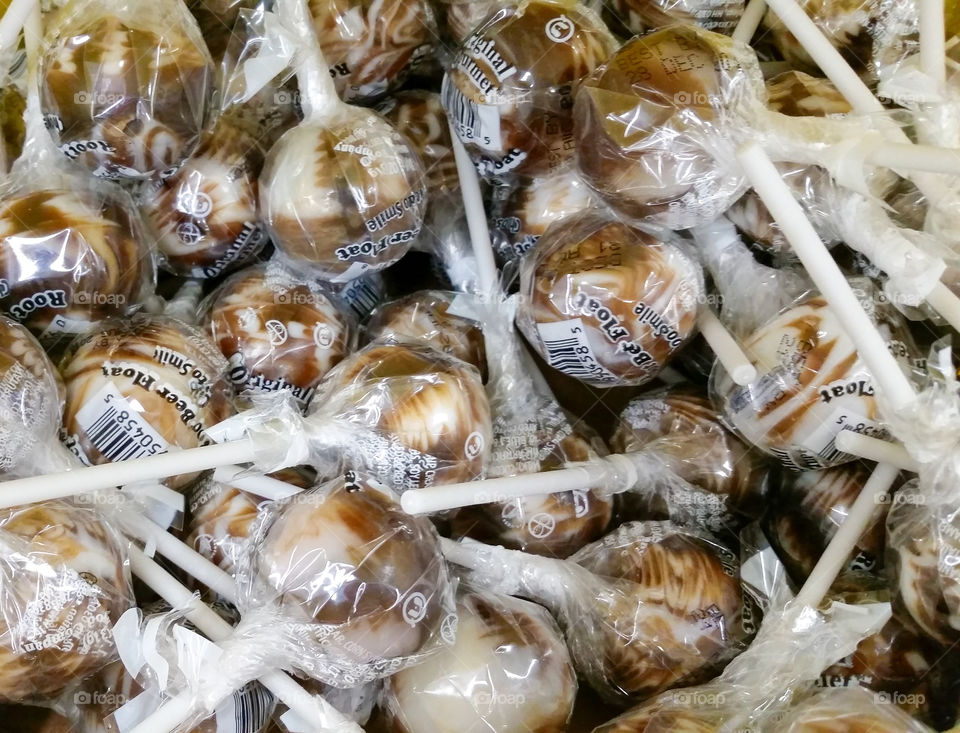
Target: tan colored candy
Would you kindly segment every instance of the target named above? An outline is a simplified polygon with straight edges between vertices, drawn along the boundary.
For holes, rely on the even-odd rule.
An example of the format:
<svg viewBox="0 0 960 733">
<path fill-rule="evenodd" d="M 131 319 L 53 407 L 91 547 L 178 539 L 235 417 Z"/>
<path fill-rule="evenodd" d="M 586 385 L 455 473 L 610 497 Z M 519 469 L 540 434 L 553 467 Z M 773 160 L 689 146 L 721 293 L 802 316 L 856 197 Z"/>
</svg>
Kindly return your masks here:
<svg viewBox="0 0 960 733">
<path fill-rule="evenodd" d="M 621 20 L 633 34 L 639 34 L 676 23 L 693 24 L 718 33 L 731 34 L 742 14 L 746 4 L 743 0 L 653 0 L 613 0 L 611 13 Z"/>
<path fill-rule="evenodd" d="M 878 703 L 876 694 L 857 687 L 847 688 L 835 688 L 824 690 L 804 701 L 788 712 L 784 719 L 772 727 L 772 733 L 933 733 L 931 729 L 911 717 L 893 704 Z"/>
</svg>

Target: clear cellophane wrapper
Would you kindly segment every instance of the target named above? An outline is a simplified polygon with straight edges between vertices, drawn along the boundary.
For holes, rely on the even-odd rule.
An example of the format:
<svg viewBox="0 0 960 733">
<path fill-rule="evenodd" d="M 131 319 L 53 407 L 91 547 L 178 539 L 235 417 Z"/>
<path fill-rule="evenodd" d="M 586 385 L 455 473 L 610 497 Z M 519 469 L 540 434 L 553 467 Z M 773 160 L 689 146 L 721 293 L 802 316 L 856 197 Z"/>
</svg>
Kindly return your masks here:
<svg viewBox="0 0 960 733">
<path fill-rule="evenodd" d="M 122 539 L 93 507 L 58 501 L 52 501 L 0 511 L 0 543 L 4 560 L 0 564 L 0 627 L 0 699 L 7 703 L 51 700 L 67 686 L 93 674 L 116 658 L 111 630 L 120 615 L 135 604 Z"/>
<path fill-rule="evenodd" d="M 758 369 L 758 379 L 746 386 L 736 386 L 721 365 L 716 365 L 710 379 L 711 396 L 720 407 L 727 423 L 746 441 L 790 467 L 811 471 L 843 464 L 854 458 L 836 449 L 835 438 L 843 429 L 882 439 L 891 436 L 880 412 L 872 377 L 824 299 L 814 295 L 786 309 L 741 341 L 745 354 Z M 918 352 L 901 316 L 889 303 L 880 302 L 870 281 L 862 278 L 851 281 L 855 293 L 905 372 L 912 375 L 918 363 Z"/>
<path fill-rule="evenodd" d="M 443 82 L 443 101 L 452 125 L 485 179 L 505 181 L 544 175 L 561 167 L 574 156 L 572 106 L 576 85 L 609 57 L 617 43 L 597 13 L 576 0 L 535 0 L 500 8 L 458 46 Z"/>
<path fill-rule="evenodd" d="M 550 366 L 597 387 L 641 385 L 654 379 L 668 361 L 692 338 L 705 289 L 701 267 L 689 249 L 677 238 L 668 234 L 651 234 L 598 211 L 558 222 L 550 227 L 524 259 L 520 271 L 520 302 L 517 325 L 528 341 Z"/>
<path fill-rule="evenodd" d="M 769 467 L 760 455 L 746 445 L 727 428 L 706 395 L 694 387 L 681 385 L 648 393 L 634 399 L 625 407 L 615 424 L 610 447 L 617 453 L 640 451 L 649 455 L 652 464 L 661 464 L 661 469 L 642 472 L 639 484 L 623 495 L 621 513 L 631 518 L 644 519 L 671 519 L 685 526 L 696 526 L 721 535 L 727 532 L 735 532 L 746 522 L 760 515 L 768 489 Z"/>
<path fill-rule="evenodd" d="M 73 0 L 48 22 L 40 74 L 44 114 L 54 121 L 56 138 L 63 153 L 92 171 L 95 176 L 116 179 L 146 179 L 179 166 L 197 144 L 207 116 L 214 74 L 214 66 L 197 24 L 181 0 L 163 0 L 149 5 L 129 0 Z"/>
<path fill-rule="evenodd" d="M 549 732 L 566 730 L 577 693 L 577 679 L 562 634 L 555 621 L 545 609 L 533 603 L 486 591 L 461 586 L 458 592 L 456 636 L 452 645 L 419 665 L 400 671 L 387 682 L 383 704 L 393 729 L 401 733 L 418 733 L 428 730 L 444 733 L 478 727 L 494 730 L 525 730 Z"/>
<path fill-rule="evenodd" d="M 7 478 L 23 477 L 62 470 L 70 466 L 72 458 L 59 443 L 57 434 L 61 421 L 62 405 L 65 389 L 59 374 L 38 342 L 22 325 L 0 315 L 0 476 Z"/>
<path fill-rule="evenodd" d="M 10 48 L 0 51 L 0 173 L 4 174 L 8 173 L 13 163 L 22 153 L 26 135 L 24 116 L 26 105 L 26 95 L 25 91 L 26 73 L 25 56 L 21 55 L 18 49 Z"/>
<path fill-rule="evenodd" d="M 493 421 L 493 440 L 486 478 L 494 478 L 561 469 L 569 463 L 587 461 L 608 452 L 602 441 L 590 428 L 576 420 L 561 407 L 526 351 L 514 325 L 517 302 L 515 297 L 502 302 L 486 305 L 461 301 L 456 306 L 482 320 L 490 372 L 487 388 Z M 508 497 L 489 503 L 458 510 L 451 521 L 454 536 L 469 536 L 478 540 L 551 557 L 565 557 L 602 535 L 612 519 L 614 499 L 599 485 L 592 489 L 514 498 Z"/>
<path fill-rule="evenodd" d="M 268 671 L 283 668 L 339 688 L 351 688 L 392 675 L 442 649 L 456 620 L 454 586 L 439 550 L 437 534 L 429 520 L 406 515 L 390 490 L 353 472 L 288 499 L 266 505 L 260 513 L 238 568 L 238 607 L 242 617 L 231 636 L 221 642 L 214 663 L 168 648 L 183 679 L 167 685 L 166 697 L 186 692 L 192 696 L 197 720 L 209 715 L 226 696 Z"/>
<path fill-rule="evenodd" d="M 742 14 L 746 4 L 743 0 L 656 0 L 652 3 L 645 0 L 615 0 L 607 5 L 607 12 L 613 20 L 621 22 L 629 34 L 639 34 L 669 25 L 679 23 L 696 25 L 715 32 L 730 35 L 735 28 Z"/>
<path fill-rule="evenodd" d="M 341 299 L 327 286 L 294 273 L 276 261 L 244 269 L 223 282 L 200 307 L 201 320 L 213 341 L 229 363 L 229 379 L 238 393 L 268 393 L 282 390 L 289 391 L 302 408 L 306 409 L 322 378 L 337 364 L 356 348 L 359 327 Z"/>
<path fill-rule="evenodd" d="M 822 689 L 787 712 L 771 730 L 775 733 L 827 733 L 838 729 L 853 733 L 933 733 L 933 729 L 920 722 L 894 704 L 882 693 L 875 693 L 859 687 Z"/>
<path fill-rule="evenodd" d="M 206 336 L 196 328 L 166 316 L 138 315 L 124 321 L 114 320 L 105 323 L 100 331 L 76 339 L 62 360 L 61 371 L 66 387 L 63 427 L 64 442 L 87 466 L 159 454 L 174 449 L 189 449 L 212 443 L 206 431 L 235 413 L 232 392 L 227 376 L 227 362 Z M 165 481 L 172 488 L 184 488 L 197 474 L 174 476 Z"/>
<path fill-rule="evenodd" d="M 703 531 L 682 528 L 670 522 L 635 522 L 626 524 L 574 554 L 567 560 L 550 559 L 468 541 L 443 545 L 449 561 L 471 568 L 466 579 L 498 592 L 532 598 L 549 608 L 561 624 L 579 675 L 612 704 L 638 702 L 662 691 L 707 680 L 744 649 L 755 627 L 757 613 L 751 600 L 741 592 L 738 558 Z"/>
</svg>

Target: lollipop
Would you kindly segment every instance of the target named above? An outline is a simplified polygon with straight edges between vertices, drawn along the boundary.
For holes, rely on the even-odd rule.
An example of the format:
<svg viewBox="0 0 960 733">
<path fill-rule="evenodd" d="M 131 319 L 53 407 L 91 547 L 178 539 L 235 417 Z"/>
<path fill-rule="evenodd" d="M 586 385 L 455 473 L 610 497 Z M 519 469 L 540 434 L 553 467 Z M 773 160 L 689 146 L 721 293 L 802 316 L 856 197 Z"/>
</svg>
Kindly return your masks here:
<svg viewBox="0 0 960 733">
<path fill-rule="evenodd" d="M 575 86 L 613 52 L 616 42 L 596 13 L 580 4 L 558 0 L 536 0 L 500 10 L 461 44 L 444 81 L 443 102 L 454 128 L 485 177 L 496 178 L 543 175 L 557 168 L 573 156 L 574 141 L 571 111 Z"/>
<path fill-rule="evenodd" d="M 504 733 L 557 732 L 565 730 L 572 711 L 577 688 L 573 666 L 559 629 L 546 610 L 532 603 L 482 591 L 464 590 L 458 595 L 455 642 L 420 665 L 403 670 L 389 680 L 384 702 L 395 733 L 451 733 L 477 726 Z"/>
<path fill-rule="evenodd" d="M 0 516 L 0 539 L 4 547 L 4 559 L 0 566 L 3 608 L 7 610 L 0 622 L 0 699 L 9 702 L 48 699 L 112 661 L 116 654 L 111 633 L 114 622 L 135 603 L 119 540 L 95 511 L 60 502 L 50 502 L 4 510 Z"/>
<path fill-rule="evenodd" d="M 441 0 L 444 25 L 444 29 L 456 45 L 462 44 L 473 31 L 478 28 L 498 11 L 519 4 L 514 0 Z"/>
<path fill-rule="evenodd" d="M 197 143 L 204 121 L 214 66 L 195 22 L 180 0 L 165 0 L 147 5 L 116 0 L 77 0 L 66 9 L 48 31 L 41 70 L 43 112 L 54 120 L 59 144 L 65 155 L 89 168 L 97 176 L 112 178 L 147 178 L 180 165 Z"/>
<path fill-rule="evenodd" d="M 346 356 L 354 344 L 356 330 L 351 319 L 345 314 L 334 296 L 276 266 L 264 265 L 247 269 L 226 281 L 210 298 L 205 308 L 205 317 L 211 337 L 230 364 L 230 378 L 238 391 L 261 392 L 289 390 L 301 406 L 306 407 L 322 377 Z"/>
<path fill-rule="evenodd" d="M 703 290 L 702 276 L 696 262 L 673 241 L 665 241 L 615 220 L 596 215 L 587 215 L 551 226 L 524 262 L 521 271 L 521 294 L 525 296 L 518 317 L 518 326 L 538 353 L 555 369 L 595 386 L 638 385 L 651 381 L 692 335 Z"/>
<path fill-rule="evenodd" d="M 746 3 L 741 0 L 654 0 L 615 0 L 611 3 L 610 12 L 624 23 L 632 34 L 639 34 L 676 23 L 693 24 L 718 33 L 731 34 L 744 11 Z"/>
<path fill-rule="evenodd" d="M 758 369 L 761 377 L 751 385 L 736 388 L 722 369 L 715 370 L 711 378 L 711 388 L 721 404 L 724 416 L 745 440 L 788 465 L 804 469 L 818 469 L 839 465 L 853 458 L 835 448 L 834 440 L 842 430 L 850 430 L 881 439 L 889 434 L 880 424 L 873 379 L 837 318 L 822 298 L 815 297 L 782 313 L 744 340 L 744 349 Z M 916 362 L 911 338 L 900 317 L 893 309 L 874 302 L 873 292 L 861 290 L 862 299 L 872 313 L 872 319 L 903 369 L 910 370 Z"/>
<path fill-rule="evenodd" d="M 179 274 L 196 278 L 212 278 L 249 261 L 260 251 L 266 240 L 259 219 L 257 177 L 262 165 L 263 153 L 257 141 L 236 125 L 229 116 L 223 116 L 203 138 L 198 148 L 178 171 L 161 181 L 146 196 L 144 210 L 155 232 L 160 249 L 168 266 Z"/>
<path fill-rule="evenodd" d="M 483 334 L 477 321 L 448 312 L 457 295 L 442 291 L 421 291 L 382 305 L 376 310 L 367 326 L 367 335 L 373 340 L 421 341 L 438 350 L 462 360 L 474 366 L 483 374 L 487 371 Z"/>
<path fill-rule="evenodd" d="M 0 157 L 0 169 L 4 172 L 9 171 L 11 163 L 17 159 L 22 153 L 25 136 L 25 130 L 23 122 L 23 114 L 25 107 L 25 99 L 23 95 L 15 86 L 5 85 L 0 88 Z"/>
<path fill-rule="evenodd" d="M 156 316 L 139 316 L 125 323 L 109 322 L 100 332 L 83 337 L 73 344 L 62 365 L 62 373 L 67 386 L 64 426 L 71 447 L 86 464 L 98 464 L 163 453 L 172 448 L 191 448 L 210 443 L 204 431 L 232 414 L 226 361 L 201 332 L 178 321 Z M 167 483 L 173 488 L 181 488 L 195 477 L 188 474 L 170 478 Z"/>
<path fill-rule="evenodd" d="M 611 448 L 618 453 L 645 451 L 656 454 L 672 472 L 696 489 L 673 495 L 658 492 L 633 491 L 624 496 L 634 516 L 645 518 L 680 518 L 676 513 L 685 505 L 690 505 L 697 519 L 697 525 L 718 532 L 722 527 L 742 525 L 744 518 L 759 516 L 767 472 L 762 461 L 726 428 L 706 396 L 691 388 L 674 388 L 634 398 L 621 413 L 611 440 Z"/>
<path fill-rule="evenodd" d="M 489 407 L 477 369 L 425 345 L 375 342 L 346 359 L 331 371 L 321 383 L 311 404 L 308 419 L 323 423 L 332 418 L 332 440 L 391 487 L 401 490 L 469 480 L 482 474 L 491 444 L 491 421 Z"/>
<path fill-rule="evenodd" d="M 854 687 L 822 690 L 788 712 L 783 719 L 772 729 L 773 733 L 933 733 L 931 729 L 913 718 L 894 705 L 876 702 L 876 695 L 861 688 Z"/>
<path fill-rule="evenodd" d="M 309 0 L 309 9 L 320 46 L 327 60 L 341 98 L 348 102 L 367 102 L 382 96 L 402 83 L 412 63 L 429 54 L 436 31 L 432 8 L 426 0 Z"/>
</svg>

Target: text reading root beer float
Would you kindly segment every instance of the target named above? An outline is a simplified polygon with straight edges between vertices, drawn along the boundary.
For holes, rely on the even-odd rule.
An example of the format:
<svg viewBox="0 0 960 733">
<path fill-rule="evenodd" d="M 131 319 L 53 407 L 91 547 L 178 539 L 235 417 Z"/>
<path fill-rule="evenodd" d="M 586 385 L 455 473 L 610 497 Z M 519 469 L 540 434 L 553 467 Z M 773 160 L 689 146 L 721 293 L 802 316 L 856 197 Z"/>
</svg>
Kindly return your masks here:
<svg viewBox="0 0 960 733">
<path fill-rule="evenodd" d="M 147 178 L 179 165 L 197 143 L 205 118 L 214 66 L 194 20 L 180 0 L 164 0 L 148 4 L 126 0 L 74 0 L 57 15 L 47 33 L 41 71 L 43 112 L 56 121 L 56 131 L 62 152 L 103 178 Z"/>
<path fill-rule="evenodd" d="M 555 169 L 574 155 L 572 104 L 577 84 L 612 53 L 617 44 L 596 13 L 573 0 L 534 0 L 501 9 L 462 43 L 444 80 L 444 105 L 455 130 L 485 177 L 494 178 L 541 175 Z"/>
<path fill-rule="evenodd" d="M 226 378 L 227 362 L 201 332 L 174 319 L 156 316 L 136 316 L 124 322 L 109 321 L 99 332 L 80 338 L 73 344 L 61 367 L 67 390 L 64 423 L 67 444 L 85 463 L 98 464 L 163 453 L 173 447 L 187 449 L 210 443 L 206 430 L 232 414 L 231 389 Z M 193 474 L 168 478 L 167 485 L 180 489 L 193 479 Z"/>
<path fill-rule="evenodd" d="M 290 391 L 300 406 L 305 409 L 322 377 L 349 353 L 356 341 L 356 327 L 334 296 L 320 286 L 298 278 L 275 263 L 247 268 L 230 278 L 213 293 L 204 308 L 206 314 L 203 319 L 213 340 L 230 364 L 229 378 L 239 392 L 267 393 L 282 390 Z"/>
<path fill-rule="evenodd" d="M 727 420 L 745 440 L 779 459 L 786 465 L 804 469 L 828 468 L 850 461 L 853 457 L 836 449 L 835 437 L 845 429 L 874 437 L 885 438 L 889 432 L 881 425 L 873 379 L 837 318 L 822 298 L 814 297 L 785 311 L 743 341 L 744 350 L 760 377 L 748 386 L 736 386 L 722 367 L 717 364 L 711 377 L 711 387 Z M 873 293 L 861 291 L 866 307 L 902 368 L 909 371 L 915 364 L 915 348 L 901 316 L 889 306 L 874 302 Z"/>
<path fill-rule="evenodd" d="M 537 352 L 553 367 L 595 386 L 641 385 L 654 379 L 666 363 L 692 337 L 705 286 L 699 266 L 675 241 L 665 240 L 601 215 L 589 214 L 552 225 L 526 257 L 521 266 L 521 303 L 517 324 Z"/>
</svg>

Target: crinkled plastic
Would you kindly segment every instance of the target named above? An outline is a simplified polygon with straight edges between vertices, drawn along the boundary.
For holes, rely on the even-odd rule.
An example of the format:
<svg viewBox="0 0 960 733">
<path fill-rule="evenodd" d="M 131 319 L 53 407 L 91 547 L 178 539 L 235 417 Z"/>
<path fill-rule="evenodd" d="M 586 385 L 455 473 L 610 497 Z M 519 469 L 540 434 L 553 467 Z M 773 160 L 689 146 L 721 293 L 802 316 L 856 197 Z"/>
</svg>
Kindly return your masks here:
<svg viewBox="0 0 960 733">
<path fill-rule="evenodd" d="M 462 544 L 445 543 L 444 551 L 450 561 L 470 568 L 467 579 L 498 592 L 534 598 L 548 607 L 560 623 L 579 675 L 607 700 L 620 704 L 642 700 L 663 691 L 708 679 L 745 648 L 748 637 L 755 631 L 757 612 L 741 592 L 737 557 L 701 530 L 683 529 L 670 522 L 635 522 L 626 524 L 565 560 L 550 559 L 466 541 Z"/>
<path fill-rule="evenodd" d="M 533 0 L 499 10 L 460 45 L 444 79 L 443 102 L 454 128 L 484 178 L 504 180 L 542 175 L 555 170 L 573 157 L 575 144 L 573 132 L 572 106 L 576 85 L 614 52 L 617 43 L 597 13 L 574 0 Z"/>
<path fill-rule="evenodd" d="M 148 4 L 126 0 L 72 0 L 48 26 L 40 71 L 43 112 L 53 122 L 55 138 L 64 154 L 89 169 L 95 176 L 116 179 L 138 179 L 152 177 L 179 166 L 198 142 L 207 114 L 214 74 L 214 65 L 195 21 L 181 0 L 160 0 Z"/>
<path fill-rule="evenodd" d="M 440 0 L 438 4 L 441 15 L 441 26 L 454 45 L 459 46 L 473 31 L 477 29 L 496 13 L 501 10 L 518 4 L 518 0 Z"/>
<path fill-rule="evenodd" d="M 609 5 L 609 13 L 626 26 L 630 33 L 639 34 L 676 23 L 693 24 L 718 33 L 732 34 L 747 4 L 741 0 L 613 0 Z"/>
<path fill-rule="evenodd" d="M 514 327 L 517 299 L 486 305 L 461 298 L 453 307 L 482 319 L 490 371 L 487 389 L 493 421 L 493 442 L 486 477 L 495 478 L 564 468 L 568 463 L 586 461 L 608 453 L 607 448 L 595 433 L 563 410 L 527 353 Z M 566 557 L 604 533 L 613 518 L 613 501 L 605 484 L 598 481 L 595 489 L 521 497 L 490 497 L 491 502 L 460 509 L 453 515 L 451 527 L 454 536 L 465 536 L 517 550 L 553 557 Z"/>
<path fill-rule="evenodd" d="M 577 691 L 577 682 L 572 663 L 559 628 L 546 610 L 535 604 L 486 591 L 461 588 L 457 601 L 457 623 L 451 631 L 451 645 L 418 665 L 398 672 L 387 683 L 383 704 L 396 733 L 450 733 L 472 729 L 519 733 L 530 731 L 560 733 L 567 729 Z"/>
<path fill-rule="evenodd" d="M 138 315 L 124 321 L 107 321 L 98 332 L 78 339 L 71 346 L 61 365 L 66 391 L 63 425 L 66 445 L 86 464 L 98 464 L 160 454 L 173 448 L 187 449 L 211 443 L 205 431 L 233 414 L 232 391 L 227 376 L 227 362 L 205 335 L 196 328 L 167 317 Z M 184 488 L 197 475 L 188 474 L 169 478 L 165 483 L 172 488 Z"/>
<path fill-rule="evenodd" d="M 423 344 L 374 342 L 341 362 L 321 382 L 310 406 L 307 420 L 325 433 L 318 443 L 336 448 L 348 466 L 363 467 L 396 491 L 471 480 L 483 476 L 492 444 L 490 409 L 477 368 Z"/>
<path fill-rule="evenodd" d="M 0 697 L 5 702 L 26 702 L 52 699 L 68 686 L 92 674 L 117 658 L 111 630 L 120 615 L 135 604 L 121 539 L 94 509 L 57 501 L 7 509 L 0 512 L 0 543 L 3 559 L 0 563 Z"/>
<path fill-rule="evenodd" d="M 828 733 L 839 730 L 849 733 L 933 733 L 932 729 L 918 721 L 884 698 L 883 693 L 873 693 L 858 687 L 821 690 L 789 711 L 783 719 L 771 729 L 772 733 Z"/>
<path fill-rule="evenodd" d="M 462 360 L 476 367 L 485 378 L 487 367 L 484 334 L 478 321 L 451 309 L 457 297 L 457 293 L 435 290 L 419 291 L 379 306 L 373 314 L 366 328 L 367 336 L 372 340 L 421 341 L 438 350 Z"/>
<path fill-rule="evenodd" d="M 645 394 L 630 401 L 618 418 L 610 444 L 613 451 L 620 453 L 639 451 L 656 455 L 666 468 L 684 481 L 663 481 L 663 471 L 644 475 L 642 471 L 639 485 L 623 495 L 627 517 L 643 519 L 671 519 L 687 526 L 699 526 L 716 533 L 738 529 L 749 519 L 759 516 L 765 503 L 769 471 L 763 460 L 728 430 L 706 396 L 695 389 L 683 386 Z"/>
<path fill-rule="evenodd" d="M 590 213 L 552 225 L 522 262 L 520 292 L 522 297 L 517 324 L 532 346 L 549 365 L 588 384 L 603 387 L 644 384 L 651 381 L 692 336 L 705 293 L 701 267 L 674 236 L 657 236 L 600 213 Z"/>
<path fill-rule="evenodd" d="M 323 376 L 355 348 L 358 327 L 343 303 L 322 284 L 307 280 L 274 263 L 246 268 L 225 281 L 204 303 L 202 320 L 213 341 L 229 363 L 229 378 L 237 391 L 265 393 L 287 389 L 305 410 Z"/>
<path fill-rule="evenodd" d="M 809 470 L 833 467 L 854 459 L 836 448 L 835 439 L 844 429 L 882 439 L 891 435 L 882 422 L 872 377 L 825 300 L 814 296 L 784 311 L 741 342 L 744 352 L 758 370 L 758 377 L 751 385 L 736 386 L 719 363 L 711 375 L 710 390 L 728 422 L 744 440 L 792 467 Z M 888 304 L 880 303 L 868 282 L 854 282 L 859 298 L 903 369 L 909 374 L 917 364 L 917 350 L 901 316 Z"/>
<path fill-rule="evenodd" d="M 432 53 L 437 34 L 436 21 L 431 3 L 426 0 L 308 0 L 312 24 L 340 95 L 343 101 L 361 103 L 374 101 L 401 85 L 413 64 Z"/>
<path fill-rule="evenodd" d="M 294 58 L 305 120 L 284 134 L 269 152 L 260 179 L 260 210 L 279 253 L 296 265 L 312 269 L 320 278 L 338 283 L 352 280 L 367 272 L 385 268 L 402 257 L 418 237 L 423 223 L 426 196 L 422 163 L 408 140 L 376 113 L 339 102 L 329 71 L 310 31 L 304 0 L 280 0 L 277 10 L 285 24 L 286 48 L 296 48 Z"/>
<path fill-rule="evenodd" d="M 215 62 L 219 62 L 234 38 L 235 25 L 240 16 L 241 11 L 248 9 L 255 4 L 255 0 L 186 0 L 188 9 L 196 20 L 203 38 Z"/>
</svg>

